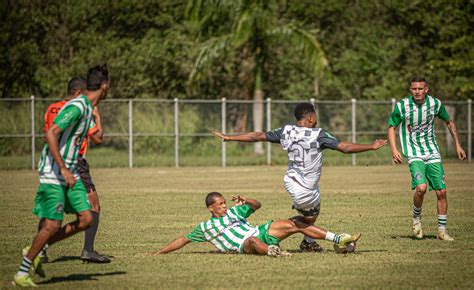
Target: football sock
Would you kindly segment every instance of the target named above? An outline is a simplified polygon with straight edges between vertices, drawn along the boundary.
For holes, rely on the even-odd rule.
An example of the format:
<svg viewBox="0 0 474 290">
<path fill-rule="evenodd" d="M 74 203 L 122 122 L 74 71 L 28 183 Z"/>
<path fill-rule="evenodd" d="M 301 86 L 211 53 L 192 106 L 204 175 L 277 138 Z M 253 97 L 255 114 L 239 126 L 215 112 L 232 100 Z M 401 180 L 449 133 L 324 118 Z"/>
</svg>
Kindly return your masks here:
<svg viewBox="0 0 474 290">
<path fill-rule="evenodd" d="M 16 275 L 17 277 L 24 276 L 28 274 L 32 266 L 32 261 L 25 257 L 24 256 L 20 267 Z"/>
<path fill-rule="evenodd" d="M 94 248 L 94 243 L 96 234 L 98 230 L 99 220 L 100 214 L 96 212 L 92 211 L 93 219 L 93 225 L 85 231 L 84 250 L 88 251 L 89 252 L 93 252 Z"/>
<path fill-rule="evenodd" d="M 438 229 L 441 230 L 445 230 L 447 221 L 447 215 L 438 215 Z"/>
<path fill-rule="evenodd" d="M 341 236 L 328 231 L 326 234 L 325 240 L 331 241 L 335 243 L 339 243 L 341 237 L 339 237 Z"/>
<path fill-rule="evenodd" d="M 316 240 L 307 236 L 304 236 L 304 240 L 309 243 L 314 243 L 315 241 Z"/>
<path fill-rule="evenodd" d="M 413 217 L 414 219 L 417 218 L 421 219 L 422 210 L 421 206 L 420 208 L 417 208 L 414 204 L 413 206 Z"/>
</svg>

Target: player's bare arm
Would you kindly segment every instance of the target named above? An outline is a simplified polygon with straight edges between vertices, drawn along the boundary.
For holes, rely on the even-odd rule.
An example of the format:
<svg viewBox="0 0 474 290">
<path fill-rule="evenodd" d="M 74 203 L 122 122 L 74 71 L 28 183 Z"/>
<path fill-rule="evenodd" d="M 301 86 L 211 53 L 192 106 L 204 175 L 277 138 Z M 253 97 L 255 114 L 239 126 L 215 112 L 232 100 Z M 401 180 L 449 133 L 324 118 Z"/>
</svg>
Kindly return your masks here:
<svg viewBox="0 0 474 290">
<path fill-rule="evenodd" d="M 102 130 L 100 114 L 98 108 L 98 106 L 95 106 L 93 111 L 92 113 L 95 118 L 96 126 L 97 130 L 90 136 L 91 141 L 95 144 L 98 145 L 102 143 L 103 139 L 103 130 Z"/>
<path fill-rule="evenodd" d="M 359 153 L 374 150 L 376 150 L 386 145 L 387 144 L 387 140 L 376 139 L 372 144 L 360 144 L 341 141 L 336 148 L 337 151 L 344 153 Z"/>
<path fill-rule="evenodd" d="M 185 237 L 181 237 L 174 240 L 162 249 L 160 251 L 152 253 L 153 254 L 157 255 L 160 254 L 166 254 L 180 249 L 186 245 L 191 242 L 191 240 Z"/>
<path fill-rule="evenodd" d="M 220 138 L 225 142 L 230 141 L 249 142 L 253 142 L 266 141 L 266 137 L 264 132 L 251 132 L 242 134 L 234 135 L 227 135 L 223 133 L 219 132 L 212 132 L 214 136 Z"/>
<path fill-rule="evenodd" d="M 455 143 L 457 155 L 460 160 L 465 160 L 466 158 L 466 154 L 460 143 L 457 131 L 457 128 L 453 120 L 450 120 L 446 122 L 448 129 Z"/>
<path fill-rule="evenodd" d="M 390 150 L 391 148 L 393 162 L 396 164 L 401 164 L 403 159 L 402 156 L 398 150 L 396 146 L 395 127 L 391 126 L 389 126 L 388 131 L 388 138 L 390 145 Z"/>
<path fill-rule="evenodd" d="M 60 154 L 59 149 L 58 137 L 62 130 L 54 123 L 48 130 L 46 134 L 46 139 L 51 153 L 54 160 L 58 165 L 61 174 L 64 178 L 67 186 L 72 188 L 76 182 L 76 180 L 72 172 L 67 169 L 63 160 Z"/>
<path fill-rule="evenodd" d="M 239 195 L 234 195 L 230 198 L 235 202 L 235 206 L 239 205 L 243 205 L 245 204 L 249 205 L 252 210 L 254 211 L 258 210 L 261 206 L 261 203 L 257 200 L 245 197 L 243 197 Z"/>
</svg>

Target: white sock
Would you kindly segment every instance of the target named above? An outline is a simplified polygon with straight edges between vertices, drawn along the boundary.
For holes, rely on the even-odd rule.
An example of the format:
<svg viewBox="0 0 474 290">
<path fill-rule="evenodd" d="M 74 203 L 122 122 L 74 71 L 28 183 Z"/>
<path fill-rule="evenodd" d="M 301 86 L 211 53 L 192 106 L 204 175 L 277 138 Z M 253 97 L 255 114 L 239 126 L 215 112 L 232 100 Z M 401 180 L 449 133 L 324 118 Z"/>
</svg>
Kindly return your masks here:
<svg viewBox="0 0 474 290">
<path fill-rule="evenodd" d="M 325 240 L 333 242 L 335 238 L 336 235 L 333 233 L 328 231 L 326 234 L 325 239 Z"/>
</svg>

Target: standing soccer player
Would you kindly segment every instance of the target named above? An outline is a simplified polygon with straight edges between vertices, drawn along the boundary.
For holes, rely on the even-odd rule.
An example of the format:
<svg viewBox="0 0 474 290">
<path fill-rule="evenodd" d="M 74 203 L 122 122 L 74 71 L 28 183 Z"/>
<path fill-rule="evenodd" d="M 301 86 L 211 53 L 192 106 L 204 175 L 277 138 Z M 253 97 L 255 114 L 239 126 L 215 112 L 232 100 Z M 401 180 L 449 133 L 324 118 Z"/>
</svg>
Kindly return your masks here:
<svg viewBox="0 0 474 290">
<path fill-rule="evenodd" d="M 106 98 L 109 86 L 107 65 L 103 64 L 89 69 L 87 79 L 87 93 L 70 101 L 63 107 L 46 134 L 47 143 L 44 148 L 39 163 L 39 174 L 40 184 L 37 192 L 33 213 L 44 219 L 44 224 L 36 235 L 29 250 L 23 259 L 19 269 L 14 278 L 14 282 L 17 286 L 26 287 L 33 287 L 37 286 L 31 278 L 29 273 L 32 266 L 37 274 L 43 277 L 45 276 L 41 263 L 42 252 L 51 245 L 90 227 L 94 223 L 87 197 L 87 192 L 77 172 L 77 159 L 80 146 L 87 135 L 92 119 L 93 108 L 102 100 Z M 61 228 L 64 213 L 76 213 L 77 219 Z"/>
<path fill-rule="evenodd" d="M 84 247 L 81 256 L 82 261 L 100 263 L 111 263 L 110 259 L 94 250 L 94 243 L 98 228 L 100 219 L 100 204 L 98 194 L 90 174 L 88 162 L 85 157 L 90 139 L 93 143 L 97 145 L 102 143 L 103 133 L 99 111 L 97 105 L 92 112 L 94 118 L 88 131 L 87 136 L 81 145 L 77 164 L 77 168 L 80 178 L 84 185 L 87 191 L 87 195 L 91 208 L 93 219 L 93 225 L 85 231 Z M 71 79 L 68 83 L 67 97 L 65 99 L 50 105 L 47 110 L 44 117 L 44 130 L 45 134 L 52 125 L 54 120 L 63 106 L 69 101 L 83 94 L 87 88 L 87 81 L 81 77 L 76 77 Z M 39 229 L 45 220 L 41 219 Z"/>
<path fill-rule="evenodd" d="M 302 215 L 291 218 L 313 226 L 320 212 L 320 194 L 318 184 L 322 171 L 322 150 L 327 149 L 336 150 L 343 153 L 358 153 L 372 150 L 376 150 L 387 144 L 387 140 L 376 140 L 371 144 L 358 144 L 341 141 L 322 128 L 316 128 L 317 121 L 314 106 L 310 103 L 301 103 L 296 106 L 294 113 L 297 123 L 296 125 L 289 125 L 267 132 L 253 132 L 237 135 L 227 135 L 217 132 L 212 133 L 225 141 L 255 142 L 262 141 L 266 141 L 274 143 L 281 143 L 282 147 L 288 154 L 288 169 L 284 178 L 284 185 L 291 197 L 293 202 L 293 207 Z M 313 238 L 306 236 L 300 245 L 300 250 L 304 252 L 318 252 L 323 251 L 321 247 Z"/>
<path fill-rule="evenodd" d="M 451 120 L 444 106 L 440 100 L 427 94 L 429 89 L 426 80 L 422 77 L 417 76 L 411 80 L 410 91 L 412 95 L 398 101 L 388 121 L 388 135 L 393 161 L 397 164 L 402 164 L 402 156 L 397 149 L 395 141 L 395 128 L 401 124 L 399 132 L 403 155 L 407 158 L 412 179 L 412 190 L 415 189 L 413 201 L 413 228 L 414 236 L 419 239 L 423 238 L 423 232 L 421 224 L 422 205 L 427 189 L 435 191 L 437 196 L 438 230 L 437 238 L 441 240 L 451 241 L 455 239 L 449 235 L 446 229 L 448 206 L 444 171 L 439 148 L 436 142 L 434 124 L 435 116 L 446 122 L 448 128 L 454 140 L 458 157 L 462 160 L 466 159 L 466 154 L 460 144 L 455 123 Z"/>
</svg>

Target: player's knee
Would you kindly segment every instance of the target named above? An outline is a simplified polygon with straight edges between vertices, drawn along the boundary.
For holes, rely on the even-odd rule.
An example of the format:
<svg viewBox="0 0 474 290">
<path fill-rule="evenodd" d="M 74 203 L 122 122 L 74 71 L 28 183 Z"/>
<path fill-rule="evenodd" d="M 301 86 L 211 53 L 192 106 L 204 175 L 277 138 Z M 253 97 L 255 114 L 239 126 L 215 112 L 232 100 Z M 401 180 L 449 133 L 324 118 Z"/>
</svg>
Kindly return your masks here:
<svg viewBox="0 0 474 290">
<path fill-rule="evenodd" d="M 94 221 L 93 222 L 93 217 L 90 211 L 89 212 L 83 213 L 79 218 L 79 228 L 83 230 L 88 228 L 92 226 Z"/>
<path fill-rule="evenodd" d="M 445 200 L 447 198 L 447 194 L 446 189 L 441 189 L 443 190 L 440 190 L 436 192 L 437 194 L 437 199 L 440 200 Z"/>
<path fill-rule="evenodd" d="M 416 188 L 416 193 L 420 195 L 424 195 L 426 193 L 427 189 L 427 184 L 419 184 Z"/>
<path fill-rule="evenodd" d="M 61 223 L 59 222 L 53 221 L 55 222 L 44 222 L 42 225 L 41 230 L 45 230 L 53 234 L 57 232 L 60 228 L 61 227 Z"/>
</svg>

